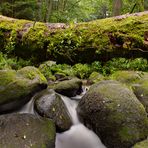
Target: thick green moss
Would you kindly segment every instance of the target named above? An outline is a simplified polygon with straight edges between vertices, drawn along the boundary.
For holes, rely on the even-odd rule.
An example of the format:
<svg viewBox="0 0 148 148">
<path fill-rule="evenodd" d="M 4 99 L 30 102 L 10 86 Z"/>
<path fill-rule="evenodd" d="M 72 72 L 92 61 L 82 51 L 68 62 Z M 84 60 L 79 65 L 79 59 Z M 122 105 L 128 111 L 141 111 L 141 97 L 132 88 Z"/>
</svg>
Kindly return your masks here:
<svg viewBox="0 0 148 148">
<path fill-rule="evenodd" d="M 25 67 L 17 71 L 17 74 L 22 76 L 30 80 L 32 80 L 36 78 L 38 78 L 39 82 L 41 83 L 45 83 L 46 85 L 47 81 L 43 74 L 36 68 L 31 66 L 26 66 L 28 67 Z"/>
<path fill-rule="evenodd" d="M 137 71 L 118 71 L 114 73 L 110 76 L 111 79 L 119 81 L 128 85 L 129 85 L 136 82 L 136 81 L 140 80 L 143 76 L 143 72 Z"/>
<path fill-rule="evenodd" d="M 140 13 L 136 15 L 126 17 L 126 15 L 118 17 L 99 20 L 94 21 L 90 22 L 71 25 L 64 29 L 62 27 L 59 29 L 55 27 L 48 27 L 51 26 L 41 23 L 36 23 L 33 28 L 33 22 L 24 20 L 11 19 L 0 17 L 0 36 L 1 40 L 0 45 L 2 48 L 1 50 L 4 52 L 10 50 L 10 54 L 14 53 L 15 55 L 20 56 L 24 58 L 31 58 L 32 55 L 32 61 L 43 61 L 50 58 L 54 59 L 59 62 L 75 63 L 80 62 L 89 62 L 93 61 L 97 59 L 106 60 L 112 57 L 120 56 L 137 57 L 141 56 L 147 58 L 147 52 L 143 53 L 142 51 L 147 51 L 148 49 L 146 37 L 146 34 L 148 26 L 148 15 L 146 11 L 145 14 Z"/>
<path fill-rule="evenodd" d="M 145 141 L 142 141 L 133 146 L 133 148 L 147 148 L 148 146 L 148 140 L 143 140 Z"/>
<path fill-rule="evenodd" d="M 46 88 L 47 84 L 47 80 L 46 79 L 39 71 L 39 70 L 34 67 L 30 67 L 25 67 L 17 71 L 17 72 L 13 70 L 0 70 L 0 76 L 1 74 L 0 81 L 0 112 L 4 111 L 5 110 L 10 110 L 14 108 L 20 107 L 23 103 L 30 99 L 31 97 L 35 92 L 40 90 Z M 10 106 L 7 104 L 11 104 Z"/>
<path fill-rule="evenodd" d="M 97 72 L 92 72 L 88 79 L 89 82 L 92 83 L 96 83 L 100 81 L 105 79 L 105 77 L 101 74 Z"/>
</svg>

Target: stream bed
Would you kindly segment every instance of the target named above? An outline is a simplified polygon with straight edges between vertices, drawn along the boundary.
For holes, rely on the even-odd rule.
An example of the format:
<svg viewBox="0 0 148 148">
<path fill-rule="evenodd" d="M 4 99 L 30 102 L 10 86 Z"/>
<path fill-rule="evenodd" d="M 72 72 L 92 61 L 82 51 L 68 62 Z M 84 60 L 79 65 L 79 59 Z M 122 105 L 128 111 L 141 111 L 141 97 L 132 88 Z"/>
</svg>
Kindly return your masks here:
<svg viewBox="0 0 148 148">
<path fill-rule="evenodd" d="M 77 115 L 76 108 L 81 97 L 85 94 L 86 90 L 84 87 L 82 94 L 78 96 L 71 98 L 66 97 L 61 95 L 61 97 L 65 104 L 71 116 L 73 124 L 70 129 L 62 133 L 57 133 L 56 136 L 56 147 L 54 148 L 106 148 L 102 143 L 100 139 L 94 132 L 90 130 L 82 124 L 79 120 Z M 37 116 L 38 116 L 34 109 L 34 96 L 30 101 L 19 110 L 18 109 L 17 113 L 26 113 L 33 114 Z"/>
</svg>

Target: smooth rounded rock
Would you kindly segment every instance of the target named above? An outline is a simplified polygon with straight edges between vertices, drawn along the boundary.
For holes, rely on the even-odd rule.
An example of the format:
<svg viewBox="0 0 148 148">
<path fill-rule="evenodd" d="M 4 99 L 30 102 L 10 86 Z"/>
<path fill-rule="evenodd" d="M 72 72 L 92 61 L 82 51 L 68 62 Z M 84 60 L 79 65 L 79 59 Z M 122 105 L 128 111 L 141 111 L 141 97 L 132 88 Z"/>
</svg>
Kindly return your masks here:
<svg viewBox="0 0 148 148">
<path fill-rule="evenodd" d="M 77 78 L 74 78 L 70 80 L 61 81 L 56 84 L 53 88 L 57 93 L 70 97 L 73 97 L 81 93 L 82 91 L 82 82 L 81 80 Z"/>
<path fill-rule="evenodd" d="M 107 81 L 102 81 L 92 86 L 87 93 L 83 96 L 78 105 L 77 110 L 79 117 L 84 124 L 93 129 L 96 134 L 100 137 L 102 141 L 107 147 L 108 148 L 128 148 L 130 147 L 142 139 L 145 139 L 148 135 L 148 120 L 146 111 L 145 111 L 144 107 L 136 97 L 131 90 L 129 90 L 126 86 L 119 83 L 120 82 L 114 81 L 109 80 Z"/>
<path fill-rule="evenodd" d="M 55 122 L 57 129 L 58 132 L 62 132 L 67 130 L 71 127 L 72 123 L 72 119 L 67 108 L 62 99 L 61 96 L 54 92 L 53 90 L 47 89 L 48 90 L 44 90 L 41 92 L 36 96 L 35 97 L 35 108 L 38 113 L 42 116 L 52 119 Z"/>
</svg>

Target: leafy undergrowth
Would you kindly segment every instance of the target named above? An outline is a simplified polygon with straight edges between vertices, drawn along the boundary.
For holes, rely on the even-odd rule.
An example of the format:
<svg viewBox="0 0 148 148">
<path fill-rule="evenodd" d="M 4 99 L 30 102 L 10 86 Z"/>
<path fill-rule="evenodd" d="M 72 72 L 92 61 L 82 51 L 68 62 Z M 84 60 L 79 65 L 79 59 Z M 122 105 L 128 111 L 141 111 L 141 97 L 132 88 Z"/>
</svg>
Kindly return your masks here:
<svg viewBox="0 0 148 148">
<path fill-rule="evenodd" d="M 39 67 L 40 70 L 47 78 L 53 75 L 58 74 L 62 74 L 66 76 L 75 76 L 82 79 L 89 78 L 90 74 L 94 72 L 97 72 L 104 75 L 105 76 L 107 76 L 114 73 L 115 72 L 119 70 L 126 70 L 143 71 L 148 71 L 148 61 L 145 59 L 141 58 L 137 58 L 132 60 L 133 59 L 117 58 L 112 58 L 114 59 L 107 61 L 109 62 L 104 63 L 104 64 L 98 61 L 96 61 L 90 64 L 83 64 L 79 63 L 72 66 L 65 64 L 54 64 L 50 66 L 49 67 L 46 63 Z"/>
<path fill-rule="evenodd" d="M 52 76 L 56 74 L 59 74 L 65 76 L 75 76 L 79 78 L 84 79 L 89 77 L 91 73 L 96 72 L 103 74 L 105 76 L 106 76 L 115 72 L 119 70 L 127 70 L 144 71 L 148 71 L 148 61 L 147 59 L 139 58 L 132 59 L 118 58 L 113 58 L 113 59 L 108 61 L 105 63 L 99 62 L 101 61 L 96 61 L 90 64 L 86 64 L 78 63 L 72 66 L 67 64 L 57 64 L 54 62 L 49 61 L 45 62 L 39 66 L 40 71 L 44 74 L 47 78 Z M 30 66 L 34 64 L 32 63 L 30 62 L 32 61 L 26 61 L 20 58 L 19 59 L 15 58 L 9 58 L 5 55 L 1 53 L 0 54 L 0 69 L 16 69 L 16 70 L 26 66 Z M 49 62 L 51 63 L 53 64 L 49 64 Z"/>
<path fill-rule="evenodd" d="M 13 69 L 17 70 L 23 67 L 32 65 L 33 64 L 29 61 L 26 61 L 20 58 L 16 59 L 18 58 L 8 58 L 7 55 L 5 55 L 0 52 L 0 70 L 7 69 Z"/>
</svg>

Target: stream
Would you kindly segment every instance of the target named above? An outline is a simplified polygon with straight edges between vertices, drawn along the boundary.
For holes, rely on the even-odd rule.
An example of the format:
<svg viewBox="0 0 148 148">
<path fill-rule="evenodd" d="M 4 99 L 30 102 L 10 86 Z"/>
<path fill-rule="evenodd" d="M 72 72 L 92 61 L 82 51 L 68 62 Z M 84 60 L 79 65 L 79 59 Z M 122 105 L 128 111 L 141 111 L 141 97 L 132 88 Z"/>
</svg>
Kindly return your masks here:
<svg viewBox="0 0 148 148">
<path fill-rule="evenodd" d="M 56 136 L 56 147 L 54 148 L 106 148 L 102 143 L 98 136 L 92 131 L 90 130 L 81 123 L 78 118 L 76 110 L 78 103 L 81 98 L 86 92 L 87 91 L 86 88 L 83 88 L 84 91 L 83 92 L 81 95 L 71 98 L 66 97 L 61 95 L 64 102 L 71 116 L 73 124 L 69 130 L 62 133 L 57 133 Z M 25 113 L 34 114 L 38 116 L 36 112 L 34 110 L 34 96 L 31 100 L 18 111 L 16 112 L 21 113 Z"/>
</svg>

